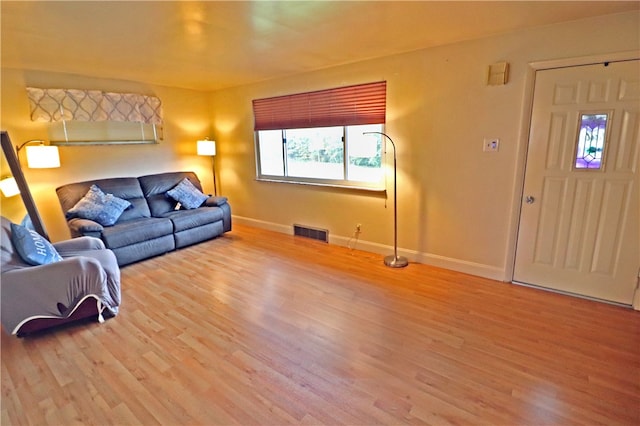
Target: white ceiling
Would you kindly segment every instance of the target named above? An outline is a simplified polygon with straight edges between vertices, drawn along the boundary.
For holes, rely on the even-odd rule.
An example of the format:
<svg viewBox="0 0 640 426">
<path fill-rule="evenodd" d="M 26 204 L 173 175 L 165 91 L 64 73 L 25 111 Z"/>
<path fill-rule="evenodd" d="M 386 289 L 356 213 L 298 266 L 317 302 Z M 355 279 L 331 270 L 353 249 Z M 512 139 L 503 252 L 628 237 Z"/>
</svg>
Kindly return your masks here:
<svg viewBox="0 0 640 426">
<path fill-rule="evenodd" d="M 176 87 L 211 90 L 245 84 L 342 64 L 538 26 L 639 9 L 639 1 L 470 1 L 198 1 L 44 1 L 38 2 L 1 0 L 1 58 L 3 67 L 71 73 L 95 77 L 123 79 Z"/>
</svg>

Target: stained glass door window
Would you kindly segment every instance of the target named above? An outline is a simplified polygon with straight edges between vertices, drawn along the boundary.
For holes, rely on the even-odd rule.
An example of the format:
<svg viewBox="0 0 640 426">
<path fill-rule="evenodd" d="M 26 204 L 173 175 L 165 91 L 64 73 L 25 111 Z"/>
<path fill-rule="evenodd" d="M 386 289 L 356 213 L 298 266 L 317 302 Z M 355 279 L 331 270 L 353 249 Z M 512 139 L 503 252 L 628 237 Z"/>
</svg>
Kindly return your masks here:
<svg viewBox="0 0 640 426">
<path fill-rule="evenodd" d="M 602 165 L 607 123 L 608 119 L 608 114 L 604 113 L 593 113 L 589 114 L 581 114 L 577 145 L 576 155 L 575 168 L 580 169 L 601 169 Z"/>
</svg>

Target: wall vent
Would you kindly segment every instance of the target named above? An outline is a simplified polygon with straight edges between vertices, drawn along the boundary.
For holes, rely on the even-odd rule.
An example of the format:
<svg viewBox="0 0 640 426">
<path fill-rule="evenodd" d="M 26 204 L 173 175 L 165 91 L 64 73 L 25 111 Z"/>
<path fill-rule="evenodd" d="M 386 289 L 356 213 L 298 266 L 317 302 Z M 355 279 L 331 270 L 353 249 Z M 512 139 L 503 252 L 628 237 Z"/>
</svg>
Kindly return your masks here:
<svg viewBox="0 0 640 426">
<path fill-rule="evenodd" d="M 294 236 L 300 236 L 317 240 L 322 241 L 328 244 L 328 237 L 329 231 L 325 229 L 321 229 L 295 224 L 293 225 L 294 231 Z"/>
</svg>

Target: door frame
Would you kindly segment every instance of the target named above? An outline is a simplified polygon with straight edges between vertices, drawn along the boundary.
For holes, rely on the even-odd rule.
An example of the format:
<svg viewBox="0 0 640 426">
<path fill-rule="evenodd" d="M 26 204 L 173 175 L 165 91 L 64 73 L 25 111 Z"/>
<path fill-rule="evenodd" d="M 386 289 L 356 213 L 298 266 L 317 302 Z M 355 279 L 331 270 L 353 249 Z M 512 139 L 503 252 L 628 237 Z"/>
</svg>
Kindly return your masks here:
<svg viewBox="0 0 640 426">
<path fill-rule="evenodd" d="M 521 113 L 521 122 L 516 151 L 516 171 L 513 184 L 513 194 L 509 225 L 507 248 L 505 262 L 504 282 L 513 282 L 514 274 L 518 232 L 524 187 L 525 172 L 534 97 L 536 72 L 549 69 L 589 65 L 601 63 L 634 60 L 640 60 L 640 51 L 627 51 L 587 56 L 529 62 L 526 72 L 523 102 Z M 640 311 L 640 275 L 639 282 L 634 295 L 633 308 Z"/>
</svg>

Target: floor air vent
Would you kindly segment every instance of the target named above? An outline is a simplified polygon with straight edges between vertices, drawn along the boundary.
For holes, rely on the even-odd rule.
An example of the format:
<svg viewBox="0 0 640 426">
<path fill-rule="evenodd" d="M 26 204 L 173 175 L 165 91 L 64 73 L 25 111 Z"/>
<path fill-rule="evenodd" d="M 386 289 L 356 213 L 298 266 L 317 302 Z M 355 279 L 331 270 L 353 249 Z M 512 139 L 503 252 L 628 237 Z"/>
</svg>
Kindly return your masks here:
<svg viewBox="0 0 640 426">
<path fill-rule="evenodd" d="M 300 236 L 317 240 L 322 241 L 328 243 L 328 237 L 329 231 L 324 229 L 319 229 L 301 225 L 294 224 L 294 236 Z"/>
</svg>

